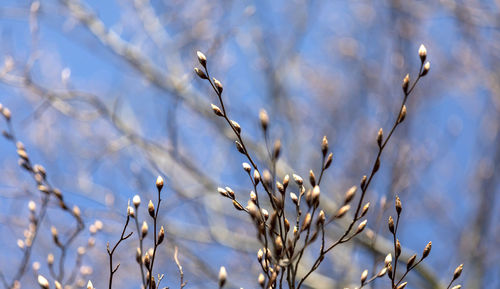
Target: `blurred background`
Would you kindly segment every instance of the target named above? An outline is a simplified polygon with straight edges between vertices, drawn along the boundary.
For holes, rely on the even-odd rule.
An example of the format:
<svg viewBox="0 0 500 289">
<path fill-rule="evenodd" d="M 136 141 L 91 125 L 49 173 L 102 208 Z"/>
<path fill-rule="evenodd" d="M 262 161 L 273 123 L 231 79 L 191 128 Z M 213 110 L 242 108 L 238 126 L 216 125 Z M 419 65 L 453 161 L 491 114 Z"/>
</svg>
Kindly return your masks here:
<svg viewBox="0 0 500 289">
<path fill-rule="evenodd" d="M 0 102 L 12 111 L 12 125 L 18 139 L 22 140 L 33 163 L 43 164 L 52 185 L 60 189 L 67 203 L 78 206 L 87 229 L 78 235 L 63 258 L 51 238 L 50 226 L 55 226 L 64 238 L 75 228 L 74 219 L 60 211 L 57 201 L 50 201 L 20 287 L 34 289 L 38 272 L 53 281 L 46 258 L 51 252 L 69 273 L 61 282 L 71 288 L 83 288 L 90 278 L 96 288 L 106 288 L 108 278 L 106 242 L 117 242 L 125 220 L 128 201 L 137 193 L 143 200 L 138 214 L 142 220 L 148 220 L 145 204 L 156 197 L 155 177 L 162 174 L 166 182 L 160 214 L 167 231 L 155 271 L 166 274 L 161 285 L 178 288 L 179 276 L 173 256 L 174 246 L 179 247 L 179 256 L 189 288 L 216 288 L 218 267 L 227 266 L 229 288 L 257 288 L 258 265 L 256 254 L 259 247 L 250 219 L 217 193 L 217 187 L 230 186 L 245 204 L 252 186 L 240 164 L 246 159 L 234 149 L 234 136 L 225 123 L 211 112 L 210 103 L 217 103 L 212 88 L 193 74 L 198 49 L 207 55 L 209 71 L 224 84 L 224 97 L 230 116 L 242 126 L 243 136 L 261 167 L 269 164 L 258 119 L 259 109 L 266 109 L 270 118 L 270 142 L 280 138 L 283 152 L 278 165 L 279 176 L 295 173 L 307 178 L 310 168 L 317 174 L 321 167 L 321 138 L 326 134 L 335 158 L 322 183 L 322 199 L 327 215 L 333 214 L 345 191 L 369 173 L 377 152 L 375 139 L 379 128 L 391 129 L 403 96 L 400 85 L 407 72 L 415 80 L 420 64 L 418 48 L 422 42 L 427 48 L 431 71 L 418 85 L 407 103 L 408 113 L 384 151 L 381 168 L 366 196 L 372 205 L 368 225 L 372 233 L 334 250 L 306 285 L 310 288 L 342 288 L 359 286 L 359 276 L 364 269 L 374 272 L 392 246 L 385 221 L 394 212 L 393 199 L 399 194 L 404 206 L 399 235 L 405 256 L 421 252 L 428 240 L 434 242 L 431 256 L 408 279 L 408 288 L 446 288 L 456 266 L 464 262 L 464 273 L 459 281 L 465 289 L 500 288 L 499 176 L 500 172 L 500 1 L 320 1 L 280 0 L 276 1 L 86 0 L 1 1 L 0 7 Z M 40 194 L 31 176 L 19 167 L 15 147 L 4 138 L 0 139 L 0 267 L 5 283 L 10 284 L 27 249 L 18 247 L 29 225 L 28 201 L 40 202 Z M 139 269 L 135 261 L 136 233 L 119 247 L 115 261 L 122 263 L 114 279 L 115 288 L 140 288 Z M 341 222 L 329 227 L 329 238 L 335 238 L 346 226 Z M 76 248 L 87 245 L 89 237 L 96 243 L 79 259 Z M 370 288 L 388 288 L 388 278 L 376 281 Z M 104 226 L 95 236 L 89 231 L 98 219 Z M 305 264 L 312 264 L 315 255 L 304 256 Z M 1 129 L 8 129 L 2 119 Z"/>
</svg>

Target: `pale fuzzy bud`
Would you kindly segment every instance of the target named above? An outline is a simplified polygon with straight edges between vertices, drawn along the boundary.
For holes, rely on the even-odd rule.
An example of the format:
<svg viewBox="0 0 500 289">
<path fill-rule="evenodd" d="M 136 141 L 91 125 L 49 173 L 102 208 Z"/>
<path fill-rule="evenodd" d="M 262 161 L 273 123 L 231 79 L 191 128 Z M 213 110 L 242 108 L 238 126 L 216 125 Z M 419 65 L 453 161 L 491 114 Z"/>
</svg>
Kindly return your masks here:
<svg viewBox="0 0 500 289">
<path fill-rule="evenodd" d="M 132 200 L 133 204 L 136 208 L 138 208 L 141 202 L 141 199 L 139 195 L 135 195 Z"/>
<path fill-rule="evenodd" d="M 370 206 L 370 202 L 369 202 L 367 203 L 363 206 L 363 207 L 361 215 L 361 217 L 365 216 L 368 211 Z"/>
<path fill-rule="evenodd" d="M 262 207 L 261 212 L 267 222 L 268 217 L 269 219 L 269 214 L 267 210 L 263 208 Z"/>
<path fill-rule="evenodd" d="M 202 52 L 198 51 L 197 52 L 197 57 L 200 64 L 204 67 L 206 67 L 206 63 L 207 61 L 206 57 Z"/>
<path fill-rule="evenodd" d="M 290 193 L 290 197 L 295 205 L 299 204 L 298 203 L 298 198 L 296 194 L 292 192 Z"/>
<path fill-rule="evenodd" d="M 258 277 L 258 282 L 262 289 L 263 287 L 264 289 L 265 283 L 265 277 L 261 272 Z"/>
<path fill-rule="evenodd" d="M 310 169 L 309 175 L 309 179 L 311 186 L 314 186 L 312 187 L 316 186 L 316 178 L 313 171 L 311 170 Z"/>
<path fill-rule="evenodd" d="M 75 205 L 73 208 L 73 212 L 74 216 L 77 216 L 75 217 L 80 218 L 81 212 L 78 206 Z"/>
<path fill-rule="evenodd" d="M 392 254 L 390 253 L 388 254 L 387 254 L 384 261 L 385 265 L 386 266 L 392 262 Z"/>
<path fill-rule="evenodd" d="M 127 206 L 127 215 L 132 217 L 132 219 L 135 215 L 134 208 L 130 207 L 132 206 Z"/>
<path fill-rule="evenodd" d="M 426 48 L 422 43 L 419 48 L 418 53 L 420 57 L 422 63 L 426 60 L 427 52 Z"/>
<path fill-rule="evenodd" d="M 232 201 L 234 207 L 238 210 L 240 211 L 244 211 L 245 210 L 240 203 L 239 203 L 235 200 Z"/>
<path fill-rule="evenodd" d="M 361 275 L 360 281 L 361 279 L 361 284 L 364 284 L 367 278 L 368 274 L 368 270 L 364 270 Z"/>
<path fill-rule="evenodd" d="M 422 71 L 421 76 L 424 76 L 429 72 L 430 68 L 430 62 L 426 62 L 424 66 Z"/>
<path fill-rule="evenodd" d="M 295 182 L 300 186 L 304 185 L 303 184 L 303 180 L 302 177 L 298 176 L 300 175 L 295 174 L 291 175 L 293 176 Z"/>
<path fill-rule="evenodd" d="M 81 246 L 80 245 L 77 249 L 77 254 L 80 255 L 84 255 L 86 251 L 85 247 Z"/>
<path fill-rule="evenodd" d="M 233 190 L 229 187 L 225 187 L 225 189 L 227 192 L 230 198 L 233 199 L 235 198 L 235 194 Z"/>
<path fill-rule="evenodd" d="M 218 94 L 222 94 L 223 90 L 223 87 L 220 81 L 214 78 L 213 77 L 213 82 Z"/>
<path fill-rule="evenodd" d="M 266 110 L 262 109 L 261 109 L 259 113 L 259 118 L 261 125 L 261 126 L 264 131 L 266 131 L 268 126 L 269 120 L 268 114 L 267 114 Z"/>
<path fill-rule="evenodd" d="M 397 195 L 396 197 L 395 204 L 395 208 L 399 216 L 401 214 L 402 208 L 402 204 L 400 199 Z"/>
<path fill-rule="evenodd" d="M 146 222 L 144 220 L 142 226 L 141 230 L 142 238 L 144 239 L 148 232 L 148 226 Z"/>
<path fill-rule="evenodd" d="M 259 249 L 257 255 L 258 260 L 259 262 L 262 261 L 263 257 L 263 253 L 262 249 Z"/>
<path fill-rule="evenodd" d="M 318 225 L 320 225 L 324 223 L 325 221 L 325 214 L 323 210 L 321 210 L 318 215 L 317 222 Z"/>
<path fill-rule="evenodd" d="M 51 253 L 49 253 L 47 257 L 47 262 L 50 267 L 54 262 L 54 255 Z"/>
<path fill-rule="evenodd" d="M 398 289 L 402 289 L 406 287 L 407 283 L 408 282 L 404 282 L 400 284 L 397 288 Z"/>
<path fill-rule="evenodd" d="M 164 182 L 163 178 L 160 176 L 158 176 L 156 182 L 156 184 L 158 191 L 161 191 L 162 187 L 163 189 Z"/>
<path fill-rule="evenodd" d="M 40 268 L 41 266 L 39 262 L 33 262 L 32 267 L 33 271 L 37 272 Z"/>
<path fill-rule="evenodd" d="M 41 288 L 45 289 L 49 289 L 50 288 L 48 280 L 43 276 L 42 275 L 38 275 L 38 283 L 41 287 Z"/>
<path fill-rule="evenodd" d="M 452 289 L 460 289 L 463 287 L 460 285 L 456 285 L 451 288 Z"/>
<path fill-rule="evenodd" d="M 289 179 L 290 178 L 288 174 L 283 178 L 283 184 L 284 188 L 288 187 Z"/>
<path fill-rule="evenodd" d="M 250 164 L 249 164 L 245 162 L 241 164 L 243 165 L 242 166 L 244 170 L 248 173 L 250 173 L 251 169 L 251 168 Z"/>
<path fill-rule="evenodd" d="M 357 190 L 357 186 L 351 186 L 353 187 L 349 188 L 345 194 L 344 200 L 344 204 L 348 204 L 354 197 Z"/>
<path fill-rule="evenodd" d="M 223 115 L 222 110 L 217 106 L 213 104 L 211 104 L 211 107 L 213 111 L 217 116 L 221 116 L 222 117 Z"/>
<path fill-rule="evenodd" d="M 329 168 L 332 162 L 333 158 L 333 153 L 330 153 L 328 156 L 326 161 L 325 164 L 324 168 L 327 169 Z"/>
<path fill-rule="evenodd" d="M 351 206 L 347 204 L 347 205 L 342 206 L 337 212 L 335 216 L 337 218 L 341 218 L 349 211 L 350 207 Z"/>
<path fill-rule="evenodd" d="M 4 117 L 7 121 L 10 121 L 11 117 L 11 112 L 7 107 L 3 107 L 3 109 L 1 111 Z"/>
<path fill-rule="evenodd" d="M 312 217 L 310 213 L 307 213 L 304 219 L 301 229 L 301 231 L 304 231 L 308 229 L 310 225 Z"/>
<path fill-rule="evenodd" d="M 387 267 L 385 267 L 381 269 L 377 275 L 377 277 L 381 277 L 385 275 L 387 271 Z"/>
<path fill-rule="evenodd" d="M 28 206 L 29 210 L 32 212 L 34 212 L 36 209 L 36 203 L 33 201 L 29 201 Z"/>
<path fill-rule="evenodd" d="M 155 210 L 153 202 L 150 200 L 149 199 L 148 207 L 148 211 L 150 216 L 154 218 L 155 214 Z"/>
<path fill-rule="evenodd" d="M 24 249 L 25 245 L 23 240 L 19 239 L 17 241 L 17 245 L 20 249 Z"/>
<path fill-rule="evenodd" d="M 103 225 L 102 221 L 98 220 L 96 220 L 94 224 L 96 228 L 98 231 L 102 230 L 103 226 Z"/>
<path fill-rule="evenodd" d="M 219 288 L 221 288 L 225 285 L 227 277 L 227 272 L 224 266 L 221 266 L 219 272 Z"/>
<path fill-rule="evenodd" d="M 60 282 L 56 280 L 54 281 L 55 285 L 55 288 L 58 289 L 63 289 L 63 288 Z"/>
<path fill-rule="evenodd" d="M 94 287 L 91 281 L 89 280 L 87 284 L 87 289 L 94 289 Z"/>
<path fill-rule="evenodd" d="M 358 234 L 363 231 L 366 226 L 367 222 L 367 220 L 365 220 L 361 222 L 358 226 L 357 231 L 356 229 L 356 234 Z"/>
<path fill-rule="evenodd" d="M 257 196 L 254 191 L 251 191 L 250 194 L 250 200 L 255 203 L 257 202 Z"/>
<path fill-rule="evenodd" d="M 239 135 L 241 132 L 241 126 L 236 121 L 232 120 L 231 119 L 231 123 L 234 128 L 238 133 Z"/>
<path fill-rule="evenodd" d="M 217 189 L 219 193 L 220 194 L 225 197 L 228 197 L 229 196 L 227 191 L 224 189 L 220 187 L 217 188 Z"/>
<path fill-rule="evenodd" d="M 319 186 L 315 186 L 312 191 L 312 202 L 316 207 L 319 202 L 320 193 L 320 189 Z"/>
<path fill-rule="evenodd" d="M 254 178 L 253 176 L 255 184 L 258 184 L 261 178 L 260 173 L 259 174 L 258 170 L 254 170 Z"/>
</svg>

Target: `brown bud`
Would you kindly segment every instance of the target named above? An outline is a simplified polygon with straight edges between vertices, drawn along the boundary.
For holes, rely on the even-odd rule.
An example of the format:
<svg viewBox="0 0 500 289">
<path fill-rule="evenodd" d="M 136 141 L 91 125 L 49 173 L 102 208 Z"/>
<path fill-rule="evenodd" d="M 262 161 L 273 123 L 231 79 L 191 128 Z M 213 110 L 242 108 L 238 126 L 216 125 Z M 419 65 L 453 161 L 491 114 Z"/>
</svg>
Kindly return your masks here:
<svg viewBox="0 0 500 289">
<path fill-rule="evenodd" d="M 144 264 L 146 268 L 150 268 L 151 262 L 151 258 L 148 252 L 147 251 L 144 257 L 143 264 Z"/>
<path fill-rule="evenodd" d="M 281 141 L 279 139 L 274 142 L 273 157 L 274 160 L 278 159 L 280 155 L 281 149 Z"/>
<path fill-rule="evenodd" d="M 459 278 L 462 272 L 463 268 L 463 264 L 459 265 L 455 270 L 454 273 L 453 280 L 455 280 Z"/>
<path fill-rule="evenodd" d="M 430 253 L 432 245 L 432 242 L 429 242 L 425 247 L 423 251 L 422 258 L 423 259 L 427 257 Z"/>
<path fill-rule="evenodd" d="M 245 209 L 235 200 L 233 200 L 233 205 L 237 210 L 242 211 Z"/>
<path fill-rule="evenodd" d="M 383 135 L 383 130 L 384 129 L 380 128 L 377 135 L 377 143 L 380 149 L 381 145 L 382 147 Z"/>
<path fill-rule="evenodd" d="M 394 221 L 392 217 L 393 216 L 389 216 L 388 223 L 389 230 L 393 235 L 395 232 L 395 230 Z"/>
<path fill-rule="evenodd" d="M 399 123 L 403 122 L 406 116 L 407 112 L 406 104 L 405 106 L 404 104 L 401 110 L 400 114 L 398 118 L 398 123 Z"/>
<path fill-rule="evenodd" d="M 158 240 L 157 245 L 159 245 L 163 242 L 165 234 L 164 228 L 165 227 L 161 226 L 158 236 Z"/>
<path fill-rule="evenodd" d="M 327 169 L 329 168 L 332 162 L 333 158 L 333 153 L 330 153 L 327 158 L 327 162 L 326 160 L 324 168 Z"/>
<path fill-rule="evenodd" d="M 316 186 L 316 179 L 313 171 L 311 170 L 310 169 L 309 175 L 309 179 L 311 186 L 314 186 L 312 187 Z"/>
<path fill-rule="evenodd" d="M 404 79 L 403 82 L 402 87 L 405 94 L 409 93 L 408 92 L 410 79 L 409 74 L 407 74 Z"/>
<path fill-rule="evenodd" d="M 150 200 L 148 204 L 148 211 L 150 216 L 154 218 L 155 216 L 155 209 L 153 204 L 151 200 Z"/>
<path fill-rule="evenodd" d="M 288 187 L 289 181 L 289 176 L 287 173 L 283 179 L 283 185 L 285 189 Z"/>
<path fill-rule="evenodd" d="M 396 243 L 396 247 L 395 254 L 396 258 L 400 258 L 399 257 L 401 254 L 401 245 L 399 240 L 397 238 Z"/>
<path fill-rule="evenodd" d="M 396 210 L 399 216 L 401 213 L 402 209 L 402 205 L 399 197 L 397 196 L 396 195 L 395 206 Z"/>
<path fill-rule="evenodd" d="M 220 108 L 217 106 L 213 104 L 211 104 L 211 107 L 213 111 L 217 116 L 221 116 L 222 118 L 223 114 Z"/>
<path fill-rule="evenodd" d="M 195 67 L 194 70 L 198 77 L 200 77 L 202 79 L 208 79 L 207 74 L 206 76 L 205 72 L 200 69 Z"/>
<path fill-rule="evenodd" d="M 326 136 L 324 136 L 322 140 L 321 148 L 323 156 L 324 157 L 325 157 L 328 151 L 328 141 Z"/>
<path fill-rule="evenodd" d="M 381 159 L 377 158 L 374 166 L 373 171 L 376 172 L 379 170 L 380 166 L 380 160 Z"/>
<path fill-rule="evenodd" d="M 408 259 L 407 264 L 407 271 L 409 271 L 414 263 L 416 259 L 416 254 L 413 255 Z"/>
<path fill-rule="evenodd" d="M 392 264 L 390 263 L 388 263 L 386 269 L 387 267 L 387 273 L 389 278 L 392 280 L 393 278 Z"/>
<path fill-rule="evenodd" d="M 364 175 L 361 180 L 360 185 L 360 187 L 363 191 L 365 189 L 366 181 L 367 181 L 367 177 L 368 176 Z"/>
<path fill-rule="evenodd" d="M 324 224 L 325 220 L 325 214 L 323 210 L 321 210 L 318 215 L 318 217 L 316 223 L 319 226 L 323 224 Z"/>
<path fill-rule="evenodd" d="M 245 150 L 242 145 L 239 141 L 235 141 L 235 144 L 237 149 L 240 153 L 245 154 Z"/>
<path fill-rule="evenodd" d="M 292 192 L 290 193 L 290 197 L 293 203 L 296 205 L 298 204 L 298 198 L 296 194 Z"/>
</svg>

